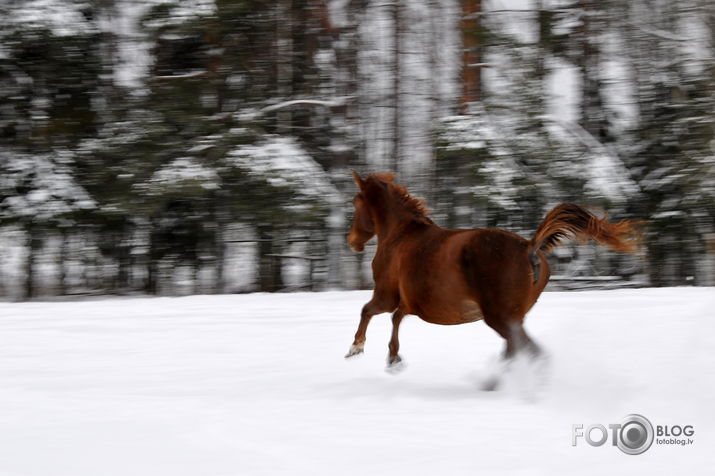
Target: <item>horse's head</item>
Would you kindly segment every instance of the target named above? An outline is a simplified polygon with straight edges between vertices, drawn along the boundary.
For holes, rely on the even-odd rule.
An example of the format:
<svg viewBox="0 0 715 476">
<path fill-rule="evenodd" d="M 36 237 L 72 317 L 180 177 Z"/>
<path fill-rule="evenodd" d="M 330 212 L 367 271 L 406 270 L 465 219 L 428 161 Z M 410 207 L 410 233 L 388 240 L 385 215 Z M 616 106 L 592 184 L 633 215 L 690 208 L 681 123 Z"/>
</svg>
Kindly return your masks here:
<svg viewBox="0 0 715 476">
<path fill-rule="evenodd" d="M 367 183 L 355 172 L 353 172 L 353 178 L 359 190 L 353 199 L 353 204 L 355 209 L 352 224 L 347 239 L 348 243 L 352 249 L 359 252 L 363 251 L 365 245 L 375 234 L 375 228 L 374 223 L 369 205 L 366 199 L 365 187 Z"/>
<path fill-rule="evenodd" d="M 428 212 L 422 201 L 411 196 L 405 187 L 394 183 L 394 173 L 371 173 L 364 179 L 353 171 L 353 178 L 359 190 L 353 200 L 355 210 L 353 220 L 348 238 L 349 245 L 356 251 L 362 251 L 365 244 L 377 233 L 376 226 L 382 227 L 382 232 L 386 232 L 389 228 L 397 223 L 414 222 L 427 225 L 433 224 L 432 220 L 427 216 Z"/>
</svg>

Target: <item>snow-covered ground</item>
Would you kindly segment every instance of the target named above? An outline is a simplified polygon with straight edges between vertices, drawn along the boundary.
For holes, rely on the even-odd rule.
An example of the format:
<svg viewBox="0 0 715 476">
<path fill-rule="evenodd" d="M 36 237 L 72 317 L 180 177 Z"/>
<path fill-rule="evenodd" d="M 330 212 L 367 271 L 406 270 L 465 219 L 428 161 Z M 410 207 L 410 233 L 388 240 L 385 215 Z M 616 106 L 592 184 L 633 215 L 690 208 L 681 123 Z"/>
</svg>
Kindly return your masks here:
<svg viewBox="0 0 715 476">
<path fill-rule="evenodd" d="M 107 299 L 63 302 L 0 303 L 0 475 L 86 476 L 210 476 L 280 474 L 295 475 L 656 474 L 712 474 L 715 443 L 715 288 L 669 288 L 544 294 L 527 319 L 527 328 L 551 355 L 550 378 L 538 392 L 527 394 L 509 385 L 491 393 L 479 389 L 503 343 L 484 323 L 442 328 L 408 317 L 401 330 L 402 355 L 408 366 L 398 376 L 384 372 L 389 328 L 387 314 L 373 318 L 364 356 L 343 360 L 357 325 L 359 311 L 370 293 L 354 292 Z M 609 443 L 593 448 L 582 439 L 572 447 L 572 424 L 616 423 L 629 413 L 641 413 L 655 425 L 694 425 L 694 444 L 687 446 L 654 445 L 642 455 L 628 456 Z"/>
</svg>

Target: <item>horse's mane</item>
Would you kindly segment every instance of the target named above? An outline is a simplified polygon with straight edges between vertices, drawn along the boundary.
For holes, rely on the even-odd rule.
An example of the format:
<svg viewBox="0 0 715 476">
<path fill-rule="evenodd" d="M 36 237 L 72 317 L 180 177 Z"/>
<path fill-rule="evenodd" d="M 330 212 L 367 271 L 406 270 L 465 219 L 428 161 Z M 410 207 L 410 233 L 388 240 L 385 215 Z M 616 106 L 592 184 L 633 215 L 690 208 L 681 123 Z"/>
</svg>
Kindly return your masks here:
<svg viewBox="0 0 715 476">
<path fill-rule="evenodd" d="M 397 198 L 398 202 L 414 221 L 425 224 L 431 224 L 434 222 L 427 216 L 431 210 L 426 208 L 424 201 L 411 195 L 405 186 L 394 183 L 394 173 L 369 173 L 365 181 L 368 182 L 375 182 L 383 184 L 392 191 L 391 195 Z"/>
</svg>

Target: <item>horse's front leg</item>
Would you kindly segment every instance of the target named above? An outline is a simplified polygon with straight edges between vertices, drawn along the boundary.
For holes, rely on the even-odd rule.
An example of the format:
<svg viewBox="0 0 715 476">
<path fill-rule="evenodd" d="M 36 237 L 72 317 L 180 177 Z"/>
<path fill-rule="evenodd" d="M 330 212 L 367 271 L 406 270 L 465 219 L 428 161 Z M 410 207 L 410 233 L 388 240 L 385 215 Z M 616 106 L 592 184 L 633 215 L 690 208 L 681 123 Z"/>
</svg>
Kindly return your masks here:
<svg viewBox="0 0 715 476">
<path fill-rule="evenodd" d="M 374 315 L 383 312 L 380 307 L 376 305 L 374 301 L 370 301 L 362 307 L 360 322 L 353 343 L 344 358 L 349 358 L 359 354 L 363 353 L 366 339 L 366 333 L 369 322 Z"/>
<path fill-rule="evenodd" d="M 405 313 L 399 309 L 392 314 L 392 322 L 393 326 L 392 331 L 391 338 L 389 342 L 388 371 L 397 371 L 402 370 L 403 367 L 402 360 L 398 352 L 400 345 L 398 335 L 399 331 L 399 327 L 405 315 Z"/>
</svg>

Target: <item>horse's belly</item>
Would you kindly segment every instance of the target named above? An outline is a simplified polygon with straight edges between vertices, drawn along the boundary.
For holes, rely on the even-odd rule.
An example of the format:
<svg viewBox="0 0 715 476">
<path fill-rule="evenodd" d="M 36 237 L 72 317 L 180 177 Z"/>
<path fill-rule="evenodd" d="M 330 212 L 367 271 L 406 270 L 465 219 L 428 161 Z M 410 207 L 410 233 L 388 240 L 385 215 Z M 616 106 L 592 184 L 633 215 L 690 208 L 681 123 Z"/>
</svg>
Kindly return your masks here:
<svg viewBox="0 0 715 476">
<path fill-rule="evenodd" d="M 465 322 L 472 322 L 480 320 L 484 318 L 484 316 L 480 307 L 475 301 L 469 300 L 463 300 L 461 304 L 462 310 L 462 315 Z"/>
<path fill-rule="evenodd" d="M 480 307 L 475 301 L 469 300 L 463 300 L 457 305 L 446 305 L 436 309 L 427 310 L 418 314 L 420 318 L 431 323 L 445 325 L 454 325 L 474 322 L 485 318 Z"/>
</svg>

